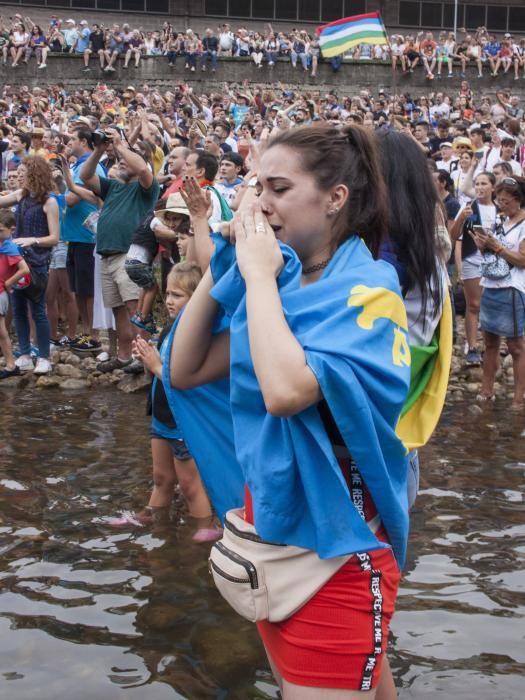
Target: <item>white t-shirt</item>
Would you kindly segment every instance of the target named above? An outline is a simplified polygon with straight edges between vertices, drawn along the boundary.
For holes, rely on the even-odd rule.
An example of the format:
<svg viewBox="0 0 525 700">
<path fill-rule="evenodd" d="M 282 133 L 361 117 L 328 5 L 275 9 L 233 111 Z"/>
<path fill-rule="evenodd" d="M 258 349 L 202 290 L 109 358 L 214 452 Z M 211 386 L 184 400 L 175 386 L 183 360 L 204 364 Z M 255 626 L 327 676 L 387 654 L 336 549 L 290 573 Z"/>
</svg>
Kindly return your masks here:
<svg viewBox="0 0 525 700">
<path fill-rule="evenodd" d="M 429 111 L 431 118 L 436 118 L 436 115 L 439 114 L 444 118 L 448 119 L 451 111 L 450 105 L 444 102 L 439 103 L 441 104 L 435 104 L 431 106 Z"/>
<path fill-rule="evenodd" d="M 234 36 L 232 32 L 228 31 L 229 32 L 221 32 L 219 35 L 219 43 L 220 49 L 224 51 L 228 51 L 232 49 L 233 44 Z"/>
<path fill-rule="evenodd" d="M 458 158 L 452 158 L 447 161 L 442 160 L 438 160 L 436 164 L 438 169 L 444 170 L 450 173 L 450 169 L 453 164 L 458 162 Z"/>
<path fill-rule="evenodd" d="M 421 290 L 417 285 L 408 292 L 404 299 L 404 302 L 407 314 L 409 339 L 411 345 L 427 346 L 431 341 L 440 320 L 445 296 L 448 292 L 448 279 L 445 266 L 438 262 L 438 271 L 441 296 L 440 301 L 440 305 L 438 309 L 433 309 L 432 292 L 435 287 L 435 283 L 429 283 L 427 292 L 426 307 L 427 308 L 423 309 Z M 433 310 L 436 311 L 435 315 L 431 315 Z"/>
<path fill-rule="evenodd" d="M 521 267 L 513 266 L 508 276 L 502 279 L 494 280 L 482 276 L 480 284 L 484 287 L 489 288 L 505 288 L 512 287 L 525 294 L 525 268 Z M 525 220 L 516 226 L 510 226 L 507 222 L 502 225 L 507 234 L 502 242 L 505 247 L 513 252 L 518 252 L 520 243 L 525 240 Z"/>
<path fill-rule="evenodd" d="M 464 193 L 461 189 L 463 183 L 467 176 L 459 167 L 451 172 L 451 177 L 453 181 L 455 190 L 456 196 L 461 205 L 464 206 L 468 202 L 472 201 L 472 197 Z"/>
<path fill-rule="evenodd" d="M 478 203 L 478 205 L 480 214 L 481 224 L 483 228 L 490 232 L 493 232 L 496 220 L 496 208 L 494 204 L 485 205 Z M 476 252 L 469 256 L 468 257 L 469 262 L 480 265 L 483 258 L 481 252 L 476 248 Z M 457 221 L 466 205 L 464 202 L 461 207 L 456 217 Z"/>
</svg>

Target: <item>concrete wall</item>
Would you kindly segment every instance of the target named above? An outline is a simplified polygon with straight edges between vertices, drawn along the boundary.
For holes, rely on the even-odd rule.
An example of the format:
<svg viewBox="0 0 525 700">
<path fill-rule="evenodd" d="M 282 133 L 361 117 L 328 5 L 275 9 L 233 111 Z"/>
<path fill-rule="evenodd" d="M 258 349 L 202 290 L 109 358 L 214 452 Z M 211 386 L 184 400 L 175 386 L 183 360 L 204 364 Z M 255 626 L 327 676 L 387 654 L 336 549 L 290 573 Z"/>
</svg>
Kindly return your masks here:
<svg viewBox="0 0 525 700">
<path fill-rule="evenodd" d="M 321 63 L 317 77 L 313 78 L 300 68 L 293 69 L 288 60 L 278 61 L 273 70 L 265 66 L 259 70 L 249 58 L 221 59 L 216 73 L 197 71 L 193 73 L 184 69 L 184 60 L 179 57 L 174 68 L 169 68 L 165 57 L 146 57 L 137 70 L 131 66 L 125 71 L 120 60 L 117 64 L 117 70 L 113 73 L 102 73 L 95 58 L 91 60 L 92 72 L 82 73 L 83 63 L 80 57 L 65 55 L 49 55 L 46 69 L 38 69 L 33 58 L 27 66 L 22 65 L 14 69 L 9 66 L 0 66 L 0 83 L 10 85 L 49 86 L 59 81 L 63 82 L 68 90 L 94 87 L 99 81 L 122 89 L 131 84 L 138 88 L 144 84 L 171 90 L 178 81 L 185 80 L 192 84 L 196 92 L 220 91 L 225 80 L 231 85 L 240 84 L 246 79 L 252 85 L 274 85 L 279 82 L 286 86 L 307 90 L 317 89 L 326 90 L 336 88 L 340 94 L 352 95 L 364 88 L 376 93 L 380 87 L 393 92 L 393 73 L 389 64 L 370 62 L 345 62 L 339 73 L 334 74 L 329 64 Z M 422 69 L 405 77 L 398 71 L 396 92 L 408 91 L 413 95 L 427 94 L 432 91 L 442 90 L 457 95 L 460 78 L 434 80 L 432 84 L 425 80 L 424 73 Z M 525 97 L 525 80 L 514 81 L 510 72 L 495 79 L 486 74 L 482 79 L 476 79 L 476 72 L 473 68 L 467 76 L 476 95 L 484 94 L 493 95 L 497 89 L 505 89 Z"/>
</svg>

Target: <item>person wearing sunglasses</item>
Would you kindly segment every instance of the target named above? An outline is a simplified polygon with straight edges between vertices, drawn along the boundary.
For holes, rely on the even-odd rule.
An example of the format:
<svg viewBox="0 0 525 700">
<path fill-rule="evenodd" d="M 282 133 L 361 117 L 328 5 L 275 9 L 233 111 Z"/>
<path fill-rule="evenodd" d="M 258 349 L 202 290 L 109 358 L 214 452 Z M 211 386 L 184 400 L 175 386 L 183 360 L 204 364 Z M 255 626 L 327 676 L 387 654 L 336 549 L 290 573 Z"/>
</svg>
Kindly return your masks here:
<svg viewBox="0 0 525 700">
<path fill-rule="evenodd" d="M 505 337 L 513 363 L 514 393 L 511 409 L 522 410 L 524 406 L 525 382 L 525 178 L 504 177 L 495 189 L 496 201 L 501 213 L 493 234 L 480 226 L 473 229 L 474 241 L 484 257 L 481 282 L 482 292 L 480 308 L 480 324 L 484 334 L 485 350 L 483 361 L 483 379 L 478 401 L 494 401 L 494 383 L 499 364 L 499 352 L 501 337 Z"/>
</svg>

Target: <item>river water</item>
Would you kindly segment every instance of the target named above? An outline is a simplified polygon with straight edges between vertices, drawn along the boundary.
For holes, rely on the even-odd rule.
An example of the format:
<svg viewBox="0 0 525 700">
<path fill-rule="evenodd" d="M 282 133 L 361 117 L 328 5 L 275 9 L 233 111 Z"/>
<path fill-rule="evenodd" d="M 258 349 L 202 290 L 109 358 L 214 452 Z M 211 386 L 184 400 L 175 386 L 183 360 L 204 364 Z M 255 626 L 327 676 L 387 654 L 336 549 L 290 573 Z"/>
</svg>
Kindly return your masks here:
<svg viewBox="0 0 525 700">
<path fill-rule="evenodd" d="M 0 697 L 12 700 L 53 700 L 216 699 L 243 700 L 278 697 L 254 628 L 230 611 L 214 589 L 207 570 L 207 547 L 191 543 L 191 524 L 184 521 L 184 509 L 176 508 L 172 523 L 147 529 L 113 530 L 103 518 L 145 505 L 150 483 L 148 428 L 142 400 L 112 391 L 87 392 L 75 395 L 50 392 L 25 394 L 0 391 Z M 447 408 L 432 444 L 423 451 L 421 492 L 413 514 L 409 556 L 392 627 L 390 656 L 400 698 L 522 700 L 525 695 L 525 571 L 525 520 L 524 516 L 525 430 L 523 416 L 510 415 L 501 404 L 474 416 L 466 403 Z"/>
</svg>

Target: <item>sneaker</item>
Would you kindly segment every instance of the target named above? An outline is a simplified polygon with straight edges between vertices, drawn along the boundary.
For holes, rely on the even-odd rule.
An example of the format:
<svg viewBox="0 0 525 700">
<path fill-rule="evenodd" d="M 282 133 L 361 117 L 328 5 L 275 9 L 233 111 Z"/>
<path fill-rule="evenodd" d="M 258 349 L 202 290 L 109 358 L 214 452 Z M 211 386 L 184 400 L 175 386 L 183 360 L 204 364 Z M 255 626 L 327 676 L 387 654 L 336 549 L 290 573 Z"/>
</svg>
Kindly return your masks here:
<svg viewBox="0 0 525 700">
<path fill-rule="evenodd" d="M 465 357 L 465 364 L 469 366 L 480 366 L 482 359 L 480 353 L 475 349 L 469 349 Z"/>
<path fill-rule="evenodd" d="M 21 355 L 15 360 L 15 364 L 21 372 L 32 371 L 34 368 L 34 364 L 32 359 L 30 355 L 24 354 L 26 355 Z"/>
<path fill-rule="evenodd" d="M 97 371 L 104 373 L 112 372 L 117 369 L 123 369 L 132 363 L 133 359 L 126 360 L 122 360 L 117 357 L 101 362 L 96 366 Z"/>
<path fill-rule="evenodd" d="M 62 350 L 69 347 L 75 340 L 66 335 L 65 335 L 58 339 L 50 339 L 50 343 L 53 349 L 58 350 Z"/>
<path fill-rule="evenodd" d="M 197 543 L 202 543 L 213 542 L 218 540 L 222 538 L 223 533 L 223 529 L 218 526 L 210 528 L 201 528 L 196 531 L 192 537 L 192 540 Z"/>
<path fill-rule="evenodd" d="M 38 347 L 32 344 L 31 343 L 30 350 L 30 354 L 33 359 L 37 359 L 39 356 L 39 351 Z"/>
<path fill-rule="evenodd" d="M 74 341 L 69 345 L 70 349 L 77 352 L 85 352 L 98 351 L 101 347 L 101 343 L 88 335 L 83 335 L 78 341 Z"/>
<path fill-rule="evenodd" d="M 38 66 L 39 69 L 43 69 L 47 68 L 47 64 L 43 63 Z"/>
<path fill-rule="evenodd" d="M 91 68 L 87 66 L 83 69 L 83 72 L 90 72 L 91 70 Z"/>
<path fill-rule="evenodd" d="M 21 372 L 19 368 L 15 363 L 15 367 L 12 369 L 5 368 L 1 370 L 0 371 L 0 380 L 19 375 L 21 374 Z"/>
<path fill-rule="evenodd" d="M 34 375 L 42 375 L 47 374 L 52 371 L 52 366 L 48 359 L 39 357 L 36 364 L 34 371 Z"/>
<path fill-rule="evenodd" d="M 124 372 L 128 374 L 137 375 L 144 373 L 144 367 L 142 363 L 139 359 L 135 359 L 124 368 Z"/>
</svg>

